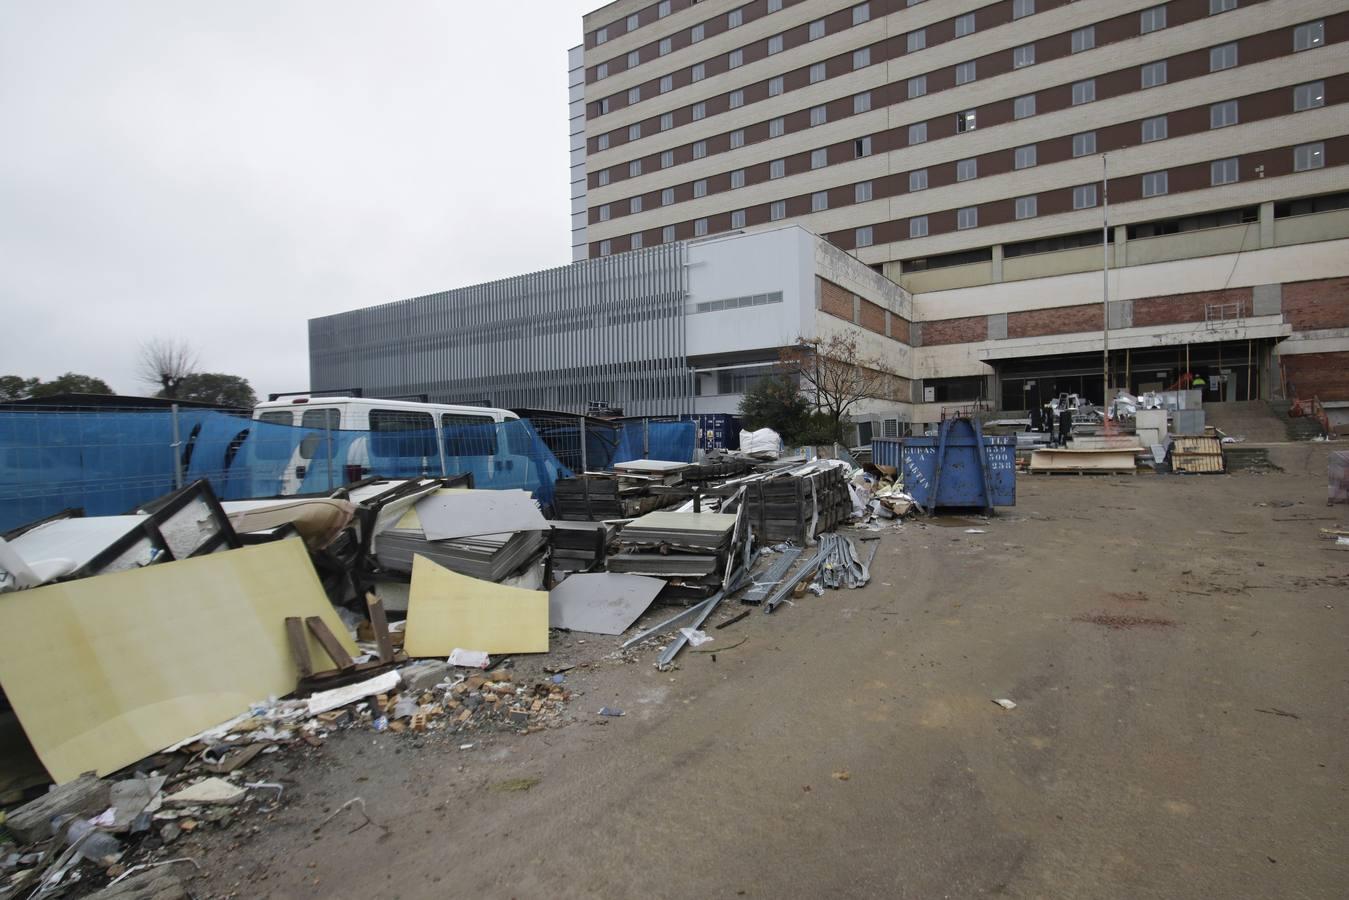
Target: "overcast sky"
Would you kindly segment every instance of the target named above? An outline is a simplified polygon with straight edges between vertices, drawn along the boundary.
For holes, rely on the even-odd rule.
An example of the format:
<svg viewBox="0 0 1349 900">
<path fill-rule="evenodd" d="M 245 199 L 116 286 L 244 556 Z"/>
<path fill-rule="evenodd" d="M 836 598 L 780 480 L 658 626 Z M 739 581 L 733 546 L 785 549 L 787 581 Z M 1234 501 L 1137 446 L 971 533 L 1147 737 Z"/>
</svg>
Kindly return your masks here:
<svg viewBox="0 0 1349 900">
<path fill-rule="evenodd" d="M 51 378 L 67 370 L 102 377 L 122 394 L 151 393 L 134 375 L 138 345 L 145 337 L 185 338 L 198 348 L 202 369 L 246 376 L 259 394 L 308 387 L 306 319 L 569 262 L 566 49 L 580 42 L 581 16 L 601 0 L 538 0 L 509 4 L 455 0 L 227 0 L 5 0 L 0 6 L 0 309 L 4 322 L 0 373 Z"/>
</svg>

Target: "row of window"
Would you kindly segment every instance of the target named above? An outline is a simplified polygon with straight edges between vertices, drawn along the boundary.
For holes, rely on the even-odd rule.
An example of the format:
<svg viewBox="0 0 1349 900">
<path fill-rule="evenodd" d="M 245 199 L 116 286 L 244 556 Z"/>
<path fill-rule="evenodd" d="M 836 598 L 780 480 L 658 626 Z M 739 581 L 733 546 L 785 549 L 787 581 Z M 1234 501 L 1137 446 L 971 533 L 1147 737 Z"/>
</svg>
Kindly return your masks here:
<svg viewBox="0 0 1349 900">
<path fill-rule="evenodd" d="M 1326 105 L 1326 86 L 1323 80 L 1294 86 L 1292 90 L 1292 109 L 1297 113 Z M 1240 123 L 1240 99 L 1229 99 L 1208 106 L 1209 129 L 1229 127 Z M 1145 144 L 1169 138 L 1169 113 L 1140 120 L 1138 141 Z M 1072 157 L 1078 157 L 1097 153 L 1096 133 L 1092 131 L 1072 135 Z M 1031 144 L 1013 149 L 1014 169 L 1030 168 L 1037 164 L 1037 144 Z M 852 140 L 851 159 L 858 159 L 872 155 L 875 148 L 874 137 L 869 135 Z M 966 159 L 956 162 L 957 182 L 978 178 L 978 159 Z M 809 167 L 813 170 L 830 165 L 829 146 L 810 150 Z M 909 189 L 912 193 L 928 187 L 928 169 L 909 172 Z M 964 111 L 957 114 L 956 131 L 968 131 L 976 127 L 976 111 Z M 768 181 L 787 177 L 787 158 L 770 161 L 768 168 Z M 923 143 L 927 136 L 927 122 L 909 126 L 909 144 Z M 730 189 L 740 189 L 748 184 L 747 169 L 741 168 L 729 172 Z M 692 181 L 691 199 L 702 198 L 708 194 L 709 178 Z M 678 203 L 676 187 L 666 187 L 660 193 L 659 204 L 663 207 Z M 596 206 L 598 221 L 608 221 L 613 217 L 615 203 Z M 645 200 L 641 194 L 626 201 L 629 214 L 643 212 Z M 1021 118 L 1022 102 L 1028 100 L 1029 115 L 1034 113 L 1034 94 L 1016 100 L 1017 118 Z M 641 160 L 629 163 L 629 175 L 641 175 Z M 669 163 L 673 164 L 672 152 L 667 150 Z M 667 160 L 663 155 L 661 162 L 664 167 Z M 834 163 L 845 161 L 835 158 Z"/>
<path fill-rule="evenodd" d="M 1313 142 L 1292 147 L 1292 172 L 1303 172 L 1324 168 L 1326 164 L 1325 142 Z M 1209 162 L 1209 186 L 1218 186 L 1236 183 L 1241 178 L 1239 157 L 1230 157 Z M 1164 170 L 1138 175 L 1140 193 L 1143 198 L 1162 196 L 1170 192 L 1169 171 Z M 1071 188 L 1071 205 L 1074 210 L 1090 209 L 1098 205 L 1098 183 L 1088 183 Z M 1014 216 L 1018 221 L 1038 216 L 1038 195 L 1014 198 Z M 979 206 L 955 209 L 956 230 L 979 228 Z M 908 218 L 908 238 L 917 239 L 930 235 L 930 214 Z M 851 232 L 853 246 L 860 248 L 875 244 L 875 226 L 862 226 Z M 787 217 L 786 200 L 777 200 L 768 205 L 769 221 L 779 221 Z M 730 213 L 730 229 L 735 230 L 746 228 L 748 210 L 742 209 Z M 872 199 L 872 182 L 855 184 L 855 202 L 860 203 Z M 828 210 L 828 191 L 811 194 L 811 211 Z M 693 237 L 709 235 L 709 218 L 699 218 L 692 222 Z M 677 225 L 667 225 L 662 228 L 661 243 L 668 243 L 677 240 Z M 644 238 L 640 232 L 628 237 L 630 249 L 642 249 Z M 601 257 L 613 253 L 613 240 L 602 240 L 598 247 Z M 926 187 L 926 174 L 924 170 L 922 184 Z M 915 173 L 910 173 L 911 190 Z M 1125 179 L 1116 178 L 1116 185 Z M 1263 172 L 1257 172 L 1257 177 L 1263 177 Z"/>
</svg>

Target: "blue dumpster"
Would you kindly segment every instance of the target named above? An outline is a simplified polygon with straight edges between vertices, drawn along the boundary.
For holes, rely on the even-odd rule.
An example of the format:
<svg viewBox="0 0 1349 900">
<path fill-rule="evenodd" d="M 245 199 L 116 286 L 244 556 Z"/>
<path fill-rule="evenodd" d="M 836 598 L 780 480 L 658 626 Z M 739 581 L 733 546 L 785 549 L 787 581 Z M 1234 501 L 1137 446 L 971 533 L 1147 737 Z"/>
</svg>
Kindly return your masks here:
<svg viewBox="0 0 1349 900">
<path fill-rule="evenodd" d="M 978 507 L 990 512 L 993 506 L 1015 506 L 1015 436 L 984 436 L 977 425 L 968 418 L 944 420 L 936 437 L 910 437 L 902 440 L 900 473 L 906 491 L 927 513 L 938 507 Z"/>
</svg>

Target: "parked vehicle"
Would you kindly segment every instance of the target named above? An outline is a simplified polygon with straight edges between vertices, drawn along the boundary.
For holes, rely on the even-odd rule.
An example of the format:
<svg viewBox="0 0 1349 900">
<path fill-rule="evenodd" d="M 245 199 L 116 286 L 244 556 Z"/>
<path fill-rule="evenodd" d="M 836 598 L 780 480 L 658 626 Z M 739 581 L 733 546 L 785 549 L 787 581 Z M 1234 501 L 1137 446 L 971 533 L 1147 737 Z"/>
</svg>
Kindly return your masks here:
<svg viewBox="0 0 1349 900">
<path fill-rule="evenodd" d="M 372 398 L 300 396 L 258 403 L 251 416 L 257 422 L 305 430 L 297 443 L 294 434 L 260 429 L 251 442 L 253 465 L 271 460 L 285 467 L 281 475 L 281 493 L 287 495 L 312 490 L 321 490 L 370 476 L 409 477 L 474 472 L 480 481 L 489 473 L 494 487 L 509 487 L 514 480 L 523 486 L 529 482 L 531 458 L 526 447 L 510 448 L 510 433 L 497 426 L 520 418 L 507 409 Z"/>
</svg>

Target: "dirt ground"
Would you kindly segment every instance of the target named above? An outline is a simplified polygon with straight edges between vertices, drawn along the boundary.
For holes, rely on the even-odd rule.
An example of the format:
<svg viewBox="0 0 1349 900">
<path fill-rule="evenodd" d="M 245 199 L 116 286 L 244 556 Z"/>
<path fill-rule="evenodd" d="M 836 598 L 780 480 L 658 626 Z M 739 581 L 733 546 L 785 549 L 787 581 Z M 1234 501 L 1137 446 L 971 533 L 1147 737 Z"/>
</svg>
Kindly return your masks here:
<svg viewBox="0 0 1349 900">
<path fill-rule="evenodd" d="M 460 751 L 461 740 L 348 730 L 316 750 L 273 757 L 257 773 L 288 785 L 281 809 L 181 839 L 176 852 L 201 858 L 205 872 L 190 884 L 197 897 L 341 898 L 796 897 L 960 898 L 990 895 L 1030 898 L 1343 898 L 1349 879 L 1349 706 L 1349 553 L 1331 552 L 1317 529 L 1349 520 L 1349 509 L 1326 507 L 1324 462 L 1310 474 L 1020 478 L 1017 505 L 978 528 L 910 524 L 884 535 L 868 588 L 815 596 L 715 631 L 738 607 L 717 614 L 712 653 L 684 653 L 674 673 L 654 670 L 655 649 L 568 673 L 574 723 L 538 734 L 497 736 Z M 603 660 L 619 639 L 574 635 L 551 659 Z M 316 826 L 352 797 L 362 797 L 370 824 L 353 807 Z M 624 709 L 622 719 L 594 715 L 601 705 Z"/>
</svg>

